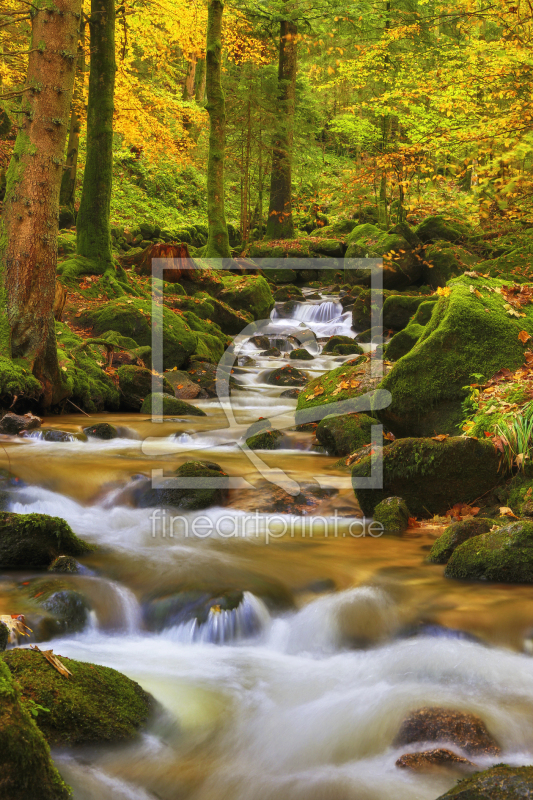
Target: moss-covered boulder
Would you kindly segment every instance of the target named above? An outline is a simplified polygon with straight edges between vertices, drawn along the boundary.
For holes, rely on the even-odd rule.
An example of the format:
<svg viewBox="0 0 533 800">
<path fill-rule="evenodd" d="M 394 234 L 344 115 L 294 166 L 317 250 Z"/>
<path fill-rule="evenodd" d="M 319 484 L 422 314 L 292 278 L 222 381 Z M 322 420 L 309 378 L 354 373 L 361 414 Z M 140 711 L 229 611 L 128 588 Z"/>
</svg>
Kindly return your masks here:
<svg viewBox="0 0 533 800">
<path fill-rule="evenodd" d="M 493 520 L 482 518 L 475 518 L 454 522 L 448 526 L 435 542 L 432 547 L 427 560 L 430 563 L 441 564 L 446 564 L 450 558 L 455 549 L 466 541 L 481 534 L 489 532 L 493 526 Z"/>
<path fill-rule="evenodd" d="M 304 348 L 297 348 L 290 352 L 290 359 L 295 360 L 314 360 L 315 357 L 307 350 Z"/>
<path fill-rule="evenodd" d="M 106 410 L 115 411 L 119 409 L 120 396 L 116 386 L 110 375 L 105 373 L 107 351 L 105 346 L 100 343 L 91 344 L 89 340 L 84 340 L 76 334 L 64 323 L 55 322 L 58 360 L 66 392 L 75 404 L 90 413 L 100 412 Z"/>
<path fill-rule="evenodd" d="M 13 678 L 21 688 L 23 703 L 34 703 L 49 709 L 49 713 L 39 713 L 35 720 L 50 745 L 69 745 L 130 740 L 136 736 L 155 709 L 155 701 L 137 683 L 114 669 L 57 656 L 72 674 L 72 678 L 67 679 L 58 673 L 39 652 L 23 649 L 17 649 L 6 652 L 3 656 L 3 666 L 7 666 Z"/>
<path fill-rule="evenodd" d="M 174 471 L 174 477 L 159 479 L 157 488 L 153 488 L 151 479 L 147 479 L 138 482 L 135 493 L 137 505 L 142 508 L 162 506 L 172 506 L 188 510 L 196 510 L 205 508 L 215 505 L 224 505 L 228 494 L 228 476 L 217 463 L 206 461 L 190 461 L 183 464 Z M 180 482 L 176 486 L 176 478 Z"/>
<path fill-rule="evenodd" d="M 66 522 L 62 519 L 44 514 L 20 514 L 0 512 L 0 569 L 45 569 L 60 555 L 82 556 L 93 550 L 93 547 L 77 537 Z"/>
<path fill-rule="evenodd" d="M 83 433 L 89 437 L 102 440 L 111 440 L 118 437 L 118 431 L 114 426 L 108 423 L 98 423 L 83 429 Z"/>
<path fill-rule="evenodd" d="M 266 429 L 255 434 L 246 439 L 246 446 L 252 450 L 274 450 L 280 447 L 283 434 L 281 431 L 273 429 Z"/>
<path fill-rule="evenodd" d="M 81 319 L 82 324 L 92 327 L 95 334 L 111 330 L 117 331 L 122 335 L 133 339 L 141 346 L 152 345 L 152 301 L 136 298 L 122 297 L 83 312 Z M 163 306 L 161 311 L 163 323 L 162 339 L 163 345 L 163 365 L 165 369 L 182 366 L 195 351 L 197 344 L 197 337 L 190 327 L 180 315 Z"/>
<path fill-rule="evenodd" d="M 441 240 L 454 243 L 468 240 L 473 234 L 473 230 L 468 224 L 450 219 L 443 215 L 434 215 L 426 218 L 416 227 L 416 233 L 419 239 L 425 243 L 434 242 Z"/>
<path fill-rule="evenodd" d="M 303 295 L 301 291 L 298 287 L 289 284 L 280 287 L 275 290 L 273 295 L 276 302 L 284 302 L 295 299 L 298 300 L 304 300 Z"/>
<path fill-rule="evenodd" d="M 69 800 L 72 796 L 70 789 L 63 781 L 53 763 L 48 744 L 30 712 L 31 704 L 21 701 L 22 690 L 19 683 L 14 680 L 7 665 L 0 659 L 0 796 L 8 800 Z"/>
<path fill-rule="evenodd" d="M 392 394 L 392 404 L 378 414 L 380 418 L 397 436 L 423 436 L 446 433 L 453 434 L 460 431 L 464 415 L 462 404 L 469 391 L 466 387 L 474 381 L 473 374 L 482 375 L 485 381 L 502 368 L 517 369 L 524 361 L 524 347 L 519 338 L 520 331 L 525 330 L 533 334 L 533 305 L 522 306 L 526 317 L 518 318 L 509 314 L 505 298 L 499 293 L 504 285 L 501 281 L 463 277 L 452 281 L 450 295 L 440 297 L 434 308 L 432 317 L 414 347 L 399 360 L 380 385 Z"/>
<path fill-rule="evenodd" d="M 533 256 L 533 241 L 520 247 L 516 247 L 508 252 L 504 253 L 498 257 L 487 260 L 480 263 L 477 269 L 484 274 L 488 274 L 492 277 L 515 281 L 518 283 L 530 282 L 531 278 L 528 279 L 527 271 L 524 270 L 524 266 L 531 263 Z"/>
<path fill-rule="evenodd" d="M 344 414 L 365 411 L 369 411 L 371 406 L 377 404 L 379 398 L 373 393 L 380 379 L 379 377 L 373 377 L 370 362 L 366 361 L 363 355 L 333 370 L 329 371 L 307 383 L 298 396 L 296 419 L 297 424 L 303 424 L 320 420 L 334 412 Z M 341 407 L 332 408 L 331 404 L 343 403 Z"/>
<path fill-rule="evenodd" d="M 422 258 L 418 249 L 413 247 L 401 233 L 385 233 L 379 228 L 369 224 L 355 227 L 346 240 L 347 247 L 345 258 L 362 258 L 366 257 L 383 258 L 383 265 L 379 268 L 382 273 L 383 285 L 385 289 L 401 289 L 416 283 L 422 275 Z M 359 270 L 351 276 L 353 281 L 359 284 L 369 286 L 371 279 L 371 269 L 366 270 Z"/>
<path fill-rule="evenodd" d="M 355 299 L 352 311 L 352 321 L 353 329 L 357 331 L 364 331 L 371 327 L 373 322 L 377 326 L 381 320 L 381 310 L 388 297 L 397 295 L 397 291 L 390 291 L 386 290 L 373 292 L 371 289 L 363 289 Z"/>
<path fill-rule="evenodd" d="M 407 530 L 410 513 L 407 505 L 402 497 L 388 497 L 380 502 L 375 508 L 373 514 L 374 520 L 382 525 L 385 533 L 390 534 L 400 534 Z"/>
<path fill-rule="evenodd" d="M 4 407 L 10 407 L 14 396 L 37 400 L 42 393 L 42 387 L 38 380 L 28 371 L 26 366 L 21 362 L 3 357 L 0 357 L 0 401 Z"/>
<path fill-rule="evenodd" d="M 378 503 L 390 496 L 399 496 L 403 498 L 412 514 L 423 517 L 444 513 L 457 503 L 471 503 L 491 489 L 502 479 L 499 456 L 491 442 L 461 437 L 450 437 L 443 441 L 426 438 L 417 439 L 411 438 L 398 439 L 386 447 L 374 449 L 374 453 L 363 458 L 354 465 L 352 472 L 355 493 L 364 515 L 371 516 Z M 372 467 L 376 470 L 381 459 L 383 470 L 383 489 L 363 489 L 357 487 L 356 478 L 370 477 Z"/>
<path fill-rule="evenodd" d="M 273 370 L 266 376 L 266 383 L 273 386 L 304 386 L 308 380 L 307 375 L 294 367 L 288 365 L 283 367 Z"/>
<path fill-rule="evenodd" d="M 445 572 L 446 577 L 468 580 L 478 580 L 507 583 L 533 583 L 533 520 L 522 520 L 503 527 L 495 531 L 481 534 L 464 542 L 455 549 L 448 562 Z"/>
<path fill-rule="evenodd" d="M 268 282 L 261 276 L 246 275 L 241 277 L 235 276 L 224 277 L 222 290 L 217 298 L 231 307 L 231 308 L 251 313 L 254 320 L 268 319 L 275 302 Z M 290 283 L 295 282 L 291 279 Z"/>
<path fill-rule="evenodd" d="M 433 288 L 444 287 L 449 280 L 460 275 L 466 270 L 472 270 L 480 259 L 459 245 L 444 241 L 437 241 L 425 247 L 423 281 Z"/>
<path fill-rule="evenodd" d="M 419 295 L 396 294 L 386 298 L 383 304 L 382 319 L 383 328 L 399 331 L 405 328 L 422 303 L 427 302 L 427 296 Z"/>
<path fill-rule="evenodd" d="M 412 349 L 424 333 L 425 327 L 414 322 L 410 322 L 408 326 L 403 330 L 395 334 L 385 348 L 385 355 L 388 360 L 393 361 L 397 361 Z"/>
<path fill-rule="evenodd" d="M 204 361 L 194 361 L 187 371 L 187 373 L 191 381 L 202 389 L 208 397 L 218 397 L 218 390 L 219 374 L 217 365 Z M 240 388 L 239 382 L 230 374 L 224 371 L 223 379 L 229 381 L 229 390 L 231 395 L 233 390 Z"/>
<path fill-rule="evenodd" d="M 322 353 L 324 354 L 333 353 L 338 345 L 343 344 L 353 345 L 355 343 L 353 338 L 348 336 L 336 334 L 330 337 L 327 342 L 323 346 Z"/>
<path fill-rule="evenodd" d="M 145 399 L 141 407 L 140 411 L 147 414 L 154 413 L 157 407 L 156 402 L 158 398 L 161 398 L 161 410 L 163 415 L 172 416 L 181 416 L 185 415 L 194 416 L 206 416 L 205 412 L 197 407 L 183 400 L 177 398 L 173 395 L 162 393 L 151 393 Z"/>
<path fill-rule="evenodd" d="M 292 269 L 287 269 L 279 268 L 268 272 L 268 276 L 271 281 L 277 285 L 289 285 L 294 284 L 294 282 L 297 278 L 297 273 Z"/>
<path fill-rule="evenodd" d="M 500 764 L 462 780 L 453 788 L 437 799 L 439 800 L 521 800 L 533 796 L 533 767 L 529 766 L 520 767 Z"/>
<path fill-rule="evenodd" d="M 358 355 L 364 353 L 363 349 L 357 342 L 353 342 L 350 344 L 340 344 L 336 345 L 333 351 L 334 355 L 344 356 L 351 355 Z"/>
<path fill-rule="evenodd" d="M 329 455 L 344 456 L 349 455 L 372 441 L 372 425 L 379 424 L 377 420 L 365 414 L 345 414 L 337 416 L 330 415 L 323 418 L 318 425 L 316 431 L 316 437 L 320 445 L 325 447 Z"/>
<path fill-rule="evenodd" d="M 320 237 L 316 240 L 311 240 L 309 244 L 312 255 L 324 256 L 328 258 L 342 258 L 346 250 L 346 245 L 341 239 Z"/>
<path fill-rule="evenodd" d="M 357 341 L 363 343 L 371 343 L 382 344 L 385 340 L 384 332 L 382 326 L 376 326 L 374 327 L 362 332 L 357 334 Z M 338 348 L 335 348 L 335 352 L 338 352 Z"/>
<path fill-rule="evenodd" d="M 147 369 L 131 365 L 121 366 L 117 371 L 120 396 L 120 409 L 126 411 L 140 411 L 145 398 L 152 393 L 152 388 L 153 374 Z M 162 391 L 166 394 L 173 395 L 172 385 L 163 377 Z"/>
<path fill-rule="evenodd" d="M 248 325 L 252 322 L 252 315 L 244 310 L 237 310 L 221 300 L 211 297 L 205 292 L 198 292 L 192 297 L 173 297 L 169 304 L 172 308 L 191 313 L 199 319 L 208 321 L 219 327 L 224 334 L 237 335 Z M 187 321 L 192 329 L 192 319 L 187 316 Z"/>
</svg>

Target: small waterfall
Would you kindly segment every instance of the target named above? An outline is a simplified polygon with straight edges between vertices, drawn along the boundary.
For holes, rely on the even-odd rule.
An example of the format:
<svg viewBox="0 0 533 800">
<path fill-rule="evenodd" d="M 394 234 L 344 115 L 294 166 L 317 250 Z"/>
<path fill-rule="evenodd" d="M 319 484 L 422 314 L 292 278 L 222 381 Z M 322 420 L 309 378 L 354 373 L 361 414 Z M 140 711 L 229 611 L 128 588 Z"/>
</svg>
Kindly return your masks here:
<svg viewBox="0 0 533 800">
<path fill-rule="evenodd" d="M 242 601 L 237 608 L 230 610 L 224 610 L 213 606 L 209 611 L 207 619 L 204 623 L 199 623 L 197 619 L 193 619 L 176 627 L 166 630 L 164 635 L 185 644 L 196 643 L 226 644 L 255 636 L 267 627 L 270 621 L 270 614 L 265 604 L 258 598 L 250 592 L 244 592 Z"/>
<path fill-rule="evenodd" d="M 50 442 L 72 442 L 79 441 L 79 438 L 72 434 L 64 431 L 46 430 L 47 431 L 39 430 L 35 430 L 31 431 L 25 432 L 23 438 L 28 438 L 41 441 Z"/>
<path fill-rule="evenodd" d="M 279 319 L 284 318 L 293 319 L 310 323 L 315 322 L 324 324 L 340 317 L 343 313 L 343 308 L 341 304 L 331 301 L 326 301 L 318 304 L 302 303 L 295 303 L 290 312 L 284 312 L 280 313 L 276 307 L 272 313 L 272 319 Z"/>
</svg>

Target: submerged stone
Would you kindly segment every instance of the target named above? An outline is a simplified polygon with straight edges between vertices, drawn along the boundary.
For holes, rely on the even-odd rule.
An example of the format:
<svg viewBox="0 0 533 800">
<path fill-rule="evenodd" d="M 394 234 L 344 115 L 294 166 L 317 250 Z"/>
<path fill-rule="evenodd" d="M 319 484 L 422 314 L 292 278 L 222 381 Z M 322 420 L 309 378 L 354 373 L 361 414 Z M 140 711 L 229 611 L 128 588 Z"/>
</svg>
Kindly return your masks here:
<svg viewBox="0 0 533 800">
<path fill-rule="evenodd" d="M 118 431 L 114 426 L 108 423 L 97 423 L 97 424 L 84 428 L 83 433 L 90 437 L 103 440 L 110 440 L 118 437 Z"/>
<path fill-rule="evenodd" d="M 227 499 L 228 489 L 228 476 L 217 463 L 205 461 L 189 461 L 177 468 L 174 473 L 175 478 L 168 478 L 158 479 L 158 488 L 153 488 L 151 479 L 144 477 L 136 480 L 132 490 L 133 496 L 139 508 L 144 508 L 162 506 L 172 506 L 190 510 L 200 509 L 215 505 L 223 505 Z M 184 486 L 174 486 L 176 478 L 183 479 Z"/>
<path fill-rule="evenodd" d="M 424 707 L 410 713 L 402 723 L 394 742 L 395 746 L 409 745 L 420 742 L 449 742 L 455 745 L 471 756 L 498 756 L 501 752 L 498 744 L 488 731 L 482 719 L 473 714 L 454 709 L 437 707 Z"/>
<path fill-rule="evenodd" d="M 41 420 L 40 418 L 29 413 L 24 415 L 19 415 L 9 412 L 0 419 L 0 434 L 15 435 L 25 431 L 35 430 L 41 426 Z"/>
</svg>

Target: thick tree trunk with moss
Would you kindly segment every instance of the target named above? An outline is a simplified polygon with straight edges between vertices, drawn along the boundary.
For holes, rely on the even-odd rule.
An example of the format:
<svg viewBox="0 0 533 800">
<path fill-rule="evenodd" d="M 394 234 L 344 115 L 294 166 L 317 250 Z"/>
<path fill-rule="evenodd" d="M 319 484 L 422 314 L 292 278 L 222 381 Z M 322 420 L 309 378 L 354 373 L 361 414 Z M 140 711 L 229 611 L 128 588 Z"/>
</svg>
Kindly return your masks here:
<svg viewBox="0 0 533 800">
<path fill-rule="evenodd" d="M 270 239 L 285 239 L 294 237 L 294 226 L 292 212 L 292 154 L 295 104 L 295 92 L 297 65 L 297 26 L 294 22 L 286 20 L 280 24 L 280 41 L 278 75 L 278 107 L 276 128 L 273 139 L 269 216 L 267 223 L 266 236 Z"/>
<path fill-rule="evenodd" d="M 80 24 L 78 48 L 77 68 L 67 147 L 66 163 L 62 178 L 60 194 L 60 206 L 65 206 L 74 210 L 76 179 L 79 148 L 79 137 L 81 126 L 77 105 L 82 102 L 83 80 L 85 65 L 84 48 L 83 50 L 85 25 L 82 19 Z"/>
<path fill-rule="evenodd" d="M 114 90 L 116 68 L 115 55 L 115 0 L 91 0 L 91 12 L 89 20 L 91 57 L 89 80 L 89 94 L 87 116 L 87 152 L 81 200 L 77 220 L 77 254 L 93 261 L 95 274 L 101 274 L 114 269 L 111 245 L 110 224 L 110 211 L 112 184 L 112 154 L 113 132 Z"/>
<path fill-rule="evenodd" d="M 53 312 L 56 276 L 59 197 L 66 140 L 74 81 L 81 0 L 35 0 L 32 10 L 32 32 L 27 79 L 20 114 L 21 123 L 8 171 L 3 213 L 0 224 L 0 356 L 20 359 L 29 373 L 33 372 L 43 385 L 45 406 L 57 402 L 68 393 L 63 386 L 58 365 Z"/>
<path fill-rule="evenodd" d="M 218 0 L 209 0 L 208 13 L 206 53 L 206 81 L 207 103 L 206 108 L 209 114 L 210 122 L 208 169 L 207 175 L 208 241 L 205 256 L 209 258 L 227 258 L 231 256 L 225 212 L 224 193 L 224 165 L 226 134 L 225 100 L 221 82 L 221 53 L 222 21 L 224 4 Z"/>
</svg>

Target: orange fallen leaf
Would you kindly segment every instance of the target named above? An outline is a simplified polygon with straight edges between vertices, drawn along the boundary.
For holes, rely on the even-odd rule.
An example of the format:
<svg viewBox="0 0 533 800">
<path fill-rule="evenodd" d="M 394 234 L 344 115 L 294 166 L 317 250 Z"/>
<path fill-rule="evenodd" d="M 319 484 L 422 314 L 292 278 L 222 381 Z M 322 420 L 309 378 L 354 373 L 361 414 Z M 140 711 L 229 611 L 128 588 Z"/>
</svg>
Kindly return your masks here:
<svg viewBox="0 0 533 800">
<path fill-rule="evenodd" d="M 518 337 L 519 341 L 524 345 L 532 338 L 530 334 L 526 331 L 523 330 L 519 332 Z"/>
<path fill-rule="evenodd" d="M 449 436 L 445 434 L 441 434 L 433 437 L 431 437 L 434 441 L 441 442 L 445 441 L 448 437 Z"/>
<path fill-rule="evenodd" d="M 499 512 L 501 517 L 502 516 L 510 516 L 516 519 L 520 518 L 516 516 L 512 510 L 508 507 L 500 507 Z"/>
</svg>

